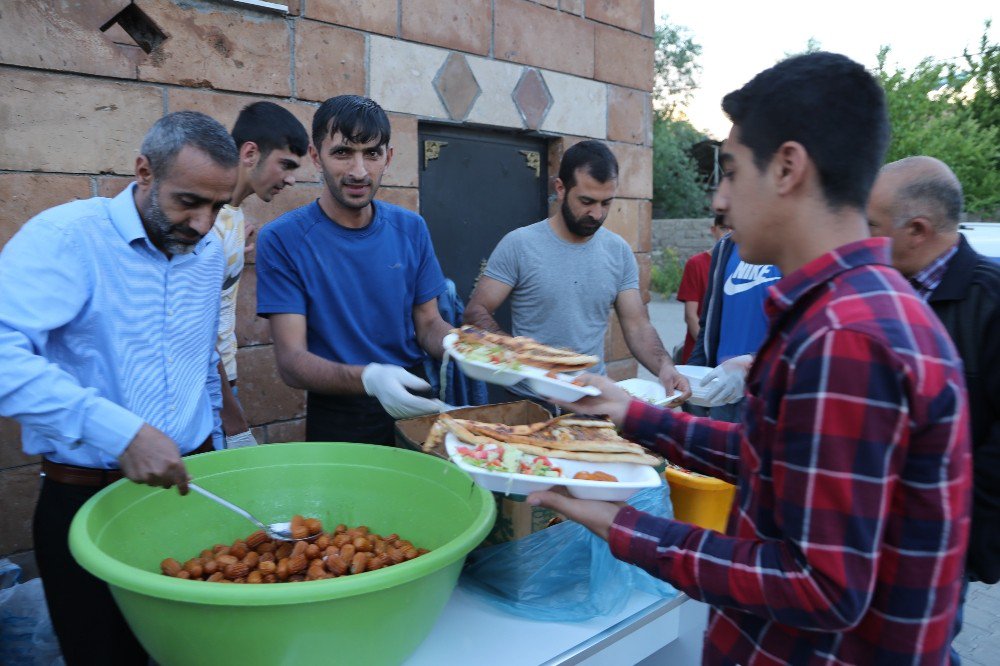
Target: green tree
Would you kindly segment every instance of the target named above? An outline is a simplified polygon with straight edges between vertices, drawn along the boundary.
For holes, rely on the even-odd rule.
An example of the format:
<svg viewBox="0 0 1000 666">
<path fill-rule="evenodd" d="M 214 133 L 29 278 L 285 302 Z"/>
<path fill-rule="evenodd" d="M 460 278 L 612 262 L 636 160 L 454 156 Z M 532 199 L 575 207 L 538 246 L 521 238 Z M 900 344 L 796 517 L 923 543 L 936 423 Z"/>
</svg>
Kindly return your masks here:
<svg viewBox="0 0 1000 666">
<path fill-rule="evenodd" d="M 653 208 L 655 217 L 682 218 L 700 217 L 709 215 L 709 194 L 707 184 L 700 174 L 697 165 L 690 152 L 691 147 L 707 137 L 685 120 L 673 118 L 662 112 L 656 112 L 653 121 Z"/>
<path fill-rule="evenodd" d="M 958 101 L 966 105 L 981 126 L 1000 129 L 1000 44 L 990 43 L 989 34 L 992 22 L 988 19 L 984 24 L 984 31 L 979 43 L 979 53 L 969 53 L 967 49 L 962 56 L 968 68 L 966 80 L 960 82 L 967 84 L 965 89 L 971 86 L 974 92 L 971 98 L 961 96 Z"/>
<path fill-rule="evenodd" d="M 654 33 L 653 150 L 653 203 L 654 215 L 668 217 L 696 217 L 708 214 L 709 202 L 706 185 L 690 152 L 692 146 L 707 137 L 696 129 L 683 117 L 683 109 L 696 89 L 700 65 L 696 62 L 702 51 L 687 28 L 671 24 L 667 15 L 663 15 Z"/>
<path fill-rule="evenodd" d="M 820 41 L 813 36 L 810 36 L 807 41 L 804 49 L 800 51 L 796 51 L 790 52 L 786 51 L 781 59 L 782 60 L 795 56 L 814 53 L 822 51 L 822 45 Z"/>
<path fill-rule="evenodd" d="M 653 100 L 657 109 L 665 109 L 670 113 L 688 103 L 692 94 L 697 88 L 697 78 L 702 69 L 696 60 L 702 53 L 702 47 L 694 41 L 694 37 L 686 27 L 673 25 L 669 21 L 669 16 L 664 13 L 654 31 L 654 77 Z"/>
<path fill-rule="evenodd" d="M 968 70 L 926 58 L 910 72 L 898 68 L 892 69 L 885 67 L 889 49 L 885 46 L 879 54 L 877 74 L 886 93 L 888 110 L 893 133 L 885 161 L 892 161 L 913 155 L 928 155 L 940 159 L 949 165 L 963 184 L 967 211 L 973 215 L 996 215 L 1000 206 L 1000 125 L 987 125 L 992 110 L 987 102 L 975 103 L 979 93 L 970 99 L 964 91 L 973 78 Z M 984 100 L 991 93 L 986 89 Z"/>
</svg>

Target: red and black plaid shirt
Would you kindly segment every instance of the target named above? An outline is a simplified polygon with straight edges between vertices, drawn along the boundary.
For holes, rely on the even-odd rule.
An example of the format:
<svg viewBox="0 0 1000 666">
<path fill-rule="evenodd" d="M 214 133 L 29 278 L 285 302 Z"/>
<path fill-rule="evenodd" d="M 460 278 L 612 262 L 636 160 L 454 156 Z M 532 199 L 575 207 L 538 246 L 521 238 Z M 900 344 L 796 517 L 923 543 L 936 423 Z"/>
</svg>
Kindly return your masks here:
<svg viewBox="0 0 1000 666">
<path fill-rule="evenodd" d="M 616 557 L 639 566 L 714 607 L 706 636 L 704 662 L 711 664 L 938 664 L 947 663 L 968 536 L 970 500 L 970 454 L 968 414 L 960 362 L 943 326 L 888 262 L 887 242 L 877 238 L 849 244 L 808 264 L 773 287 L 766 306 L 771 330 L 747 378 L 746 411 L 740 424 L 721 423 L 632 403 L 623 432 L 687 468 L 735 483 L 738 488 L 726 535 L 623 508 L 612 526 L 609 542 Z"/>
</svg>

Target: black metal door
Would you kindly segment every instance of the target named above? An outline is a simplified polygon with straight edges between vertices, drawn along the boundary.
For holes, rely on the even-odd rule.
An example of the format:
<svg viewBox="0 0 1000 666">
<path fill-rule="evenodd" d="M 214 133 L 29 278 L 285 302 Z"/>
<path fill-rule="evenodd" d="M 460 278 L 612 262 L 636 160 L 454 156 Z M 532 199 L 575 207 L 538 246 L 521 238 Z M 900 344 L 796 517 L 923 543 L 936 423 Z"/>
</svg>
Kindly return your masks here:
<svg viewBox="0 0 1000 666">
<path fill-rule="evenodd" d="M 467 303 L 475 283 L 489 256 L 501 238 L 515 228 L 533 223 L 547 217 L 547 191 L 546 144 L 543 140 L 489 132 L 427 126 L 421 126 L 419 136 L 422 159 L 420 185 L 420 211 L 428 224 L 436 253 L 445 275 L 455 282 L 460 298 Z M 499 323 L 509 331 L 509 314 L 504 307 Z"/>
<path fill-rule="evenodd" d="M 427 222 L 438 258 L 445 276 L 454 281 L 460 298 L 467 303 L 477 280 L 493 250 L 504 235 L 515 228 L 536 222 L 547 217 L 547 147 L 544 140 L 495 132 L 470 130 L 421 124 L 419 131 L 419 145 L 421 158 L 420 211 Z M 509 306 L 505 304 L 494 316 L 505 330 L 510 330 Z M 510 400 L 510 395 L 490 386 L 490 402 Z"/>
</svg>

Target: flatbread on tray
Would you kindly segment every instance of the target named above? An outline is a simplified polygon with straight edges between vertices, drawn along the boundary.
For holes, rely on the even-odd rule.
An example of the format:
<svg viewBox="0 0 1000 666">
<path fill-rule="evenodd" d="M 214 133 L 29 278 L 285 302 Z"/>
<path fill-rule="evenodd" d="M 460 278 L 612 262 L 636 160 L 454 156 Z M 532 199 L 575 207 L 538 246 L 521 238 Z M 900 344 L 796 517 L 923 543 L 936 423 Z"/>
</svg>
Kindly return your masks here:
<svg viewBox="0 0 1000 666">
<path fill-rule="evenodd" d="M 610 421 L 582 419 L 572 414 L 527 426 L 513 426 L 459 419 L 442 414 L 434 425 L 424 445 L 424 451 L 431 450 L 441 442 L 447 432 L 451 432 L 462 442 L 472 445 L 489 445 L 502 444 L 511 446 L 531 455 L 541 455 L 558 458 L 594 462 L 620 462 L 657 466 L 663 462 L 660 458 L 650 454 L 642 447 L 619 436 Z"/>
<path fill-rule="evenodd" d="M 571 350 L 562 349 L 542 344 L 530 338 L 521 336 L 515 337 L 487 331 L 471 325 L 466 325 L 451 331 L 457 335 L 457 346 L 460 352 L 479 346 L 500 347 L 504 352 L 504 361 L 517 362 L 534 367 L 557 372 L 569 372 L 582 370 L 597 364 L 599 360 L 597 356 L 580 354 Z"/>
<path fill-rule="evenodd" d="M 507 443 L 507 445 L 516 447 L 525 453 L 533 455 L 543 455 L 548 457 L 591 462 L 630 463 L 656 466 L 662 463 L 661 459 L 648 454 L 622 453 L 611 453 L 585 452 L 547 449 L 547 448 L 515 443 Z"/>
<path fill-rule="evenodd" d="M 460 423 L 467 431 L 506 443 L 531 445 L 569 451 L 620 452 L 641 454 L 645 452 L 643 447 L 623 439 L 611 430 L 609 437 L 602 432 L 594 432 L 594 428 L 570 428 L 562 426 L 551 427 L 532 434 L 522 434 L 510 432 L 508 426 L 460 421 Z"/>
</svg>

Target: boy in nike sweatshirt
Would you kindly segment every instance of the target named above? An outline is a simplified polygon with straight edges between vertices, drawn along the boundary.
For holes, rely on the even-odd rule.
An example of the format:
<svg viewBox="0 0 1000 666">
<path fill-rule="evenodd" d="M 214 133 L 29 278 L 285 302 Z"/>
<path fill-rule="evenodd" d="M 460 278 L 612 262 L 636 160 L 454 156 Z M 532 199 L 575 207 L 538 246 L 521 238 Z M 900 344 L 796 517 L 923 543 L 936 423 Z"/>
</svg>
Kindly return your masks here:
<svg viewBox="0 0 1000 666">
<path fill-rule="evenodd" d="M 702 310 L 699 334 L 689 360 L 690 365 L 713 367 L 713 372 L 705 378 L 705 384 L 715 378 L 717 387 L 711 395 L 711 402 L 724 404 L 709 408 L 688 405 L 685 410 L 697 415 L 710 415 L 713 419 L 734 422 L 738 422 L 743 400 L 743 384 L 750 362 L 767 334 L 767 321 L 763 308 L 768 286 L 778 281 L 782 276 L 777 266 L 748 264 L 739 258 L 736 245 L 727 234 L 713 248 L 704 306 Z"/>
</svg>

